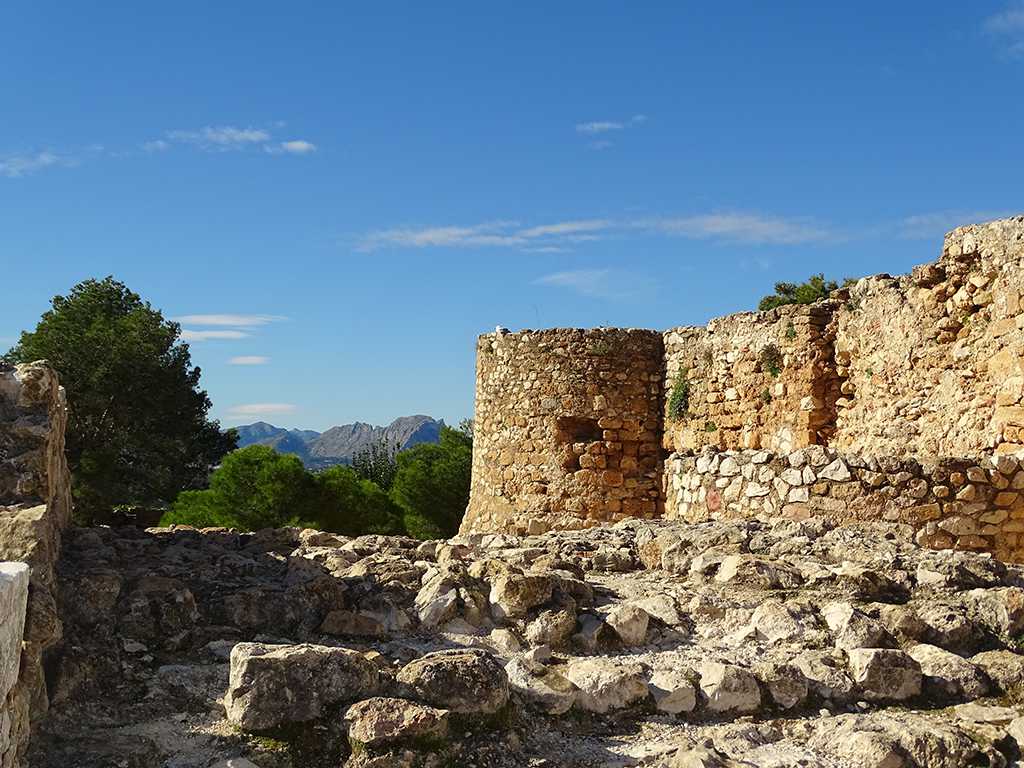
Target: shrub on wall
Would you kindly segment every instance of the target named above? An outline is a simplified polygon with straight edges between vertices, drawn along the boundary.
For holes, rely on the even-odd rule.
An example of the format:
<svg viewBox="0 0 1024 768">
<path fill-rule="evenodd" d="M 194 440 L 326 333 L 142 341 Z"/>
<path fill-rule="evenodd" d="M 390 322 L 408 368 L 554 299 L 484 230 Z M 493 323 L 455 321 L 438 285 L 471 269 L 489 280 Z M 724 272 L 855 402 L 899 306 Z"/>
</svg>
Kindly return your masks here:
<svg viewBox="0 0 1024 768">
<path fill-rule="evenodd" d="M 668 412 L 669 418 L 674 419 L 683 419 L 687 415 L 689 404 L 690 385 L 688 378 L 688 370 L 684 367 L 676 377 L 669 397 Z"/>
<path fill-rule="evenodd" d="M 827 297 L 833 291 L 841 287 L 835 280 L 826 280 L 823 273 L 819 273 L 810 277 L 807 281 L 800 283 L 777 282 L 774 287 L 775 293 L 762 298 L 758 305 L 758 309 L 763 311 L 790 304 L 810 304 Z M 847 277 L 842 284 L 843 288 L 856 281 Z"/>
</svg>

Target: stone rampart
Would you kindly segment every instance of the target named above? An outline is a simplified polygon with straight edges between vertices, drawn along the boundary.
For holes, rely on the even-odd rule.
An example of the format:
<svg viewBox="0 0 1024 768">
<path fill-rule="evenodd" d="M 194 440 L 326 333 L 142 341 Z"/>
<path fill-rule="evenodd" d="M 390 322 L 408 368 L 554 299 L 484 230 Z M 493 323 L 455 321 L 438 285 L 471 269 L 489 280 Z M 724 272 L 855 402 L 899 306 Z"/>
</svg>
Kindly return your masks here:
<svg viewBox="0 0 1024 768">
<path fill-rule="evenodd" d="M 655 517 L 660 511 L 663 353 L 662 334 L 651 331 L 616 329 L 555 329 L 514 333 L 503 331 L 481 336 L 478 342 L 474 453 L 471 498 L 461 531 L 541 532 L 550 529 L 579 528 L 629 517 Z"/>
<path fill-rule="evenodd" d="M 835 437 L 830 444 L 845 452 L 920 458 L 978 455 L 987 451 L 1012 452 L 1024 450 L 1024 409 L 1021 398 L 1024 390 L 1024 313 L 1020 302 L 1024 287 L 1024 216 L 957 229 L 946 235 L 941 259 L 896 279 L 885 276 L 866 278 L 851 289 L 848 303 L 841 304 L 836 321 L 836 367 L 847 383 L 845 396 L 839 400 Z"/>
<path fill-rule="evenodd" d="M 23 633 L 4 622 L 3 632 L 19 636 L 16 681 L 8 690 L 0 711 L 0 768 L 19 766 L 27 746 L 30 726 L 48 710 L 48 697 L 43 667 L 44 655 L 61 639 L 61 624 L 57 613 L 55 567 L 59 555 L 61 531 L 68 525 L 71 511 L 70 480 L 64 452 L 64 436 L 67 414 L 65 396 L 54 371 L 43 362 L 0 368 L 0 561 L 18 561 L 30 569 Z M 15 581 L 24 578 L 24 568 L 12 563 L 2 568 L 16 574 Z M 11 673 L 7 658 L 0 670 L 0 679 Z"/>
</svg>

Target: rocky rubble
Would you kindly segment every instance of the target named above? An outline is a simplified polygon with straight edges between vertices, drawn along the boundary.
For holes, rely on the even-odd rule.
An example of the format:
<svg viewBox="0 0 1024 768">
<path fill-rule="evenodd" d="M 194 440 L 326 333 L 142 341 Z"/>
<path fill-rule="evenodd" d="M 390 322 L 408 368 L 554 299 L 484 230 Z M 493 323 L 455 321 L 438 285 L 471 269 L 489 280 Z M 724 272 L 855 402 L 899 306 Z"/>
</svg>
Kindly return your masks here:
<svg viewBox="0 0 1024 768">
<path fill-rule="evenodd" d="M 388 766 L 591 766 L 801 768 L 950 768 L 1011 765 L 1024 731 L 1024 656 L 1016 653 L 1024 626 L 1024 571 L 980 553 L 922 550 L 903 527 L 878 524 L 844 527 L 813 519 L 683 523 L 630 520 L 612 527 L 532 536 L 476 535 L 432 543 L 392 537 L 347 538 L 293 528 L 246 534 L 221 530 L 69 529 L 58 571 L 64 639 L 47 663 L 53 709 L 33 743 L 32 766 L 210 768 L 237 765 L 265 768 Z"/>
</svg>

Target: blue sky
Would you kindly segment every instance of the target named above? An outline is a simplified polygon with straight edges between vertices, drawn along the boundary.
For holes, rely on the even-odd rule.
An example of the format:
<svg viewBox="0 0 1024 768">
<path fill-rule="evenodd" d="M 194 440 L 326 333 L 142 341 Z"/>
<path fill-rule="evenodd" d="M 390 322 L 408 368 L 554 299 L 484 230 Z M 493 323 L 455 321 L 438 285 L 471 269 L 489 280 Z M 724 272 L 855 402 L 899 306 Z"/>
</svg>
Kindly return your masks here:
<svg viewBox="0 0 1024 768">
<path fill-rule="evenodd" d="M 87 277 L 113 274 L 184 325 L 217 415 L 228 425 L 257 420 L 317 429 L 358 419 L 382 424 L 403 413 L 427 413 L 453 421 L 472 413 L 474 337 L 495 327 L 620 326 L 667 328 L 753 307 L 776 279 L 797 280 L 819 270 L 835 277 L 900 271 L 937 257 L 946 228 L 1024 210 L 1021 141 L 1024 125 L 1024 2 L 706 3 L 656 2 L 389 3 L 267 2 L 83 3 L 12 0 L 0 12 L 0 257 L 6 284 L 0 308 L 0 347 L 34 324 L 52 297 Z"/>
</svg>

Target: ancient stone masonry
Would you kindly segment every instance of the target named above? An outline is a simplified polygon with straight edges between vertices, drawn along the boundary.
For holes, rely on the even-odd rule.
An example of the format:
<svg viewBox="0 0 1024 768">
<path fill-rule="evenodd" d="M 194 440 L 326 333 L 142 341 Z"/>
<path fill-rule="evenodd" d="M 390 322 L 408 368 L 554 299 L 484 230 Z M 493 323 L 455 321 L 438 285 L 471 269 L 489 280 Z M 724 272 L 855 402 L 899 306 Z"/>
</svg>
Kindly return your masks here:
<svg viewBox="0 0 1024 768">
<path fill-rule="evenodd" d="M 672 455 L 666 466 L 666 517 L 695 522 L 717 519 L 783 515 L 794 519 L 823 518 L 836 522 L 880 520 L 911 525 L 919 544 L 935 548 L 991 551 L 1002 560 L 1024 562 L 1024 470 L 1015 456 L 999 454 L 977 461 L 949 459 L 926 465 L 915 460 L 843 454 L 818 445 L 780 455 L 765 450 L 725 451 L 708 448 L 698 455 Z"/>
<path fill-rule="evenodd" d="M 578 528 L 628 517 L 653 517 L 660 513 L 660 455 L 663 359 L 662 334 L 640 330 L 604 329 L 591 330 L 557 329 L 511 334 L 504 330 L 480 337 L 478 344 L 476 411 L 472 491 L 463 530 L 538 532 L 552 528 Z"/>
<path fill-rule="evenodd" d="M 886 275 L 864 278 L 817 304 L 720 317 L 701 327 L 679 327 L 664 333 L 660 361 L 657 342 L 608 346 L 625 354 L 592 355 L 591 348 L 605 348 L 602 339 L 649 337 L 649 331 L 567 330 L 491 335 L 480 337 L 473 492 L 463 531 L 533 531 L 584 526 L 625 517 L 658 514 L 695 520 L 724 515 L 788 514 L 900 520 L 916 526 L 920 539 L 931 546 L 989 550 L 1011 559 L 1024 559 L 1024 514 L 1015 496 L 1021 482 L 1002 457 L 1024 452 L 1024 216 L 956 229 L 946 236 L 940 259 L 898 279 Z M 827 448 L 852 476 L 791 483 L 782 476 L 792 452 L 811 447 Z M 740 481 L 697 470 L 704 447 L 736 452 L 720 460 L 727 467 L 738 464 L 754 475 Z M 660 423 L 665 472 L 661 502 L 647 483 L 660 464 L 647 439 Z M 625 425 L 613 439 L 604 432 L 618 418 Z M 636 424 L 640 430 L 635 441 L 622 436 Z M 640 462 L 631 478 L 634 443 Z M 592 423 L 592 435 L 572 436 Z M 648 386 L 657 374 L 661 387 Z"/>
<path fill-rule="evenodd" d="M 840 451 L 923 458 L 953 456 L 974 456 L 987 451 L 1014 452 L 1024 449 L 1024 410 L 1021 399 L 1024 388 L 1024 314 L 1020 300 L 1024 289 L 1024 216 L 957 229 L 946 235 L 941 258 L 897 279 L 881 276 L 861 280 L 850 292 L 849 302 L 842 305 L 836 317 L 836 366 L 847 382 L 839 407 L 834 444 Z"/>
<path fill-rule="evenodd" d="M 56 608 L 56 584 L 54 570 L 59 555 L 61 530 L 68 525 L 71 509 L 69 475 L 64 453 L 64 434 L 67 412 L 64 393 L 53 370 L 43 362 L 0 369 L 0 608 L 25 605 L 18 591 L 27 585 L 27 610 L 5 614 L 0 634 L 0 759 L 0 768 L 18 766 L 27 747 L 30 724 L 47 712 L 48 700 L 43 668 L 44 654 L 61 639 L 61 625 Z M 11 660 L 14 652 L 21 658 Z"/>
<path fill-rule="evenodd" d="M 841 384 L 832 366 L 834 331 L 829 325 L 837 302 L 824 302 L 811 306 L 786 306 L 766 312 L 737 314 L 713 320 L 705 327 L 683 327 L 665 332 L 666 408 L 665 449 L 684 452 L 696 450 L 708 444 L 729 448 L 765 448 L 784 451 L 827 442 L 834 432 L 835 410 Z"/>
</svg>

